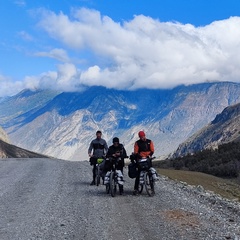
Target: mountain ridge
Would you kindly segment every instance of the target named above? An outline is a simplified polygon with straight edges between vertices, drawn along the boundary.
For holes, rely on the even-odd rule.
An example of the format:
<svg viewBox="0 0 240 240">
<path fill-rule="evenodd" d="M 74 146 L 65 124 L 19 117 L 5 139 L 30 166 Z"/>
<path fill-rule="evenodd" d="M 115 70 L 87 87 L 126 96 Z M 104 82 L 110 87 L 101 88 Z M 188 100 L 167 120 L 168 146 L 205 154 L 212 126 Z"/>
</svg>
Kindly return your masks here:
<svg viewBox="0 0 240 240">
<path fill-rule="evenodd" d="M 215 119 L 201 129 L 190 137 L 186 141 L 179 145 L 178 149 L 173 153 L 173 157 L 177 157 L 189 154 L 206 149 L 212 149 L 216 148 L 220 145 L 236 141 L 240 141 L 240 128 L 239 124 L 240 120 L 240 103 L 226 107 L 221 113 L 216 115 Z"/>
<path fill-rule="evenodd" d="M 8 143 L 0 139 L 0 158 L 49 158 L 49 157 L 42 154 L 37 153 L 24 149 Z"/>
<path fill-rule="evenodd" d="M 162 157 L 167 156 L 175 150 L 183 142 L 190 136 L 210 122 L 227 106 L 240 102 L 240 84 L 228 82 L 215 82 L 183 86 L 182 85 L 172 89 L 150 90 L 152 89 L 141 89 L 133 91 L 108 89 L 103 87 L 91 87 L 83 92 L 67 93 L 53 93 L 49 94 L 47 99 L 36 107 L 32 105 L 24 105 L 26 111 L 21 111 L 17 114 L 6 113 L 0 110 L 0 123 L 9 135 L 11 142 L 18 146 L 59 158 L 73 160 L 84 160 L 88 158 L 87 153 L 87 149 L 91 140 L 95 137 L 95 132 L 99 129 L 103 131 L 103 136 L 110 146 L 112 137 L 118 136 L 123 143 L 129 154 L 133 151 L 133 144 L 138 138 L 137 134 L 139 130 L 145 130 L 147 137 L 154 141 L 157 157 Z M 0 104 L 0 108 L 4 103 L 5 109 L 11 102 L 11 106 L 14 110 L 15 104 L 18 104 L 18 99 L 13 96 L 10 103 L 7 99 Z M 25 102 L 31 102 L 31 98 L 35 99 L 47 95 L 44 91 L 38 96 L 30 95 Z M 17 109 L 21 109 L 18 105 Z"/>
</svg>

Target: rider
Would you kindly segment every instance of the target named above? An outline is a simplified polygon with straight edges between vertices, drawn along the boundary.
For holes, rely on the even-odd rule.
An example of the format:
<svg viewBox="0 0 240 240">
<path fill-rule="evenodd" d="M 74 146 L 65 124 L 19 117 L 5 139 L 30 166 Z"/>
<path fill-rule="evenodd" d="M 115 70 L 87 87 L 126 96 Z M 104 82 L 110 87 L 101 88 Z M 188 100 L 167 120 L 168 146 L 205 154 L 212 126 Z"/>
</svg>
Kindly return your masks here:
<svg viewBox="0 0 240 240">
<path fill-rule="evenodd" d="M 90 158 L 90 164 L 93 165 L 93 171 L 92 169 L 93 175 L 93 179 L 90 185 L 94 185 L 96 184 L 95 180 L 96 176 L 96 168 L 97 160 L 98 158 L 102 158 L 106 153 L 108 151 L 108 147 L 106 142 L 103 138 L 102 140 L 102 133 L 99 129 L 96 133 L 96 139 L 92 140 L 88 149 L 88 154 Z M 93 153 L 92 155 L 92 151 L 93 149 Z"/>
<path fill-rule="evenodd" d="M 111 157 L 116 158 L 122 158 L 120 159 L 122 160 L 118 161 L 117 170 L 121 170 L 121 172 L 123 172 L 123 168 L 125 165 L 124 158 L 127 158 L 127 154 L 125 149 L 123 145 L 119 143 L 119 138 L 115 137 L 114 137 L 112 141 L 113 143 L 114 144 L 110 146 L 107 152 L 107 153 L 106 157 L 109 158 Z"/>
<path fill-rule="evenodd" d="M 136 141 L 134 145 L 134 157 L 133 157 L 138 163 L 139 159 L 151 157 L 153 155 L 154 151 L 154 145 L 152 140 L 146 138 L 144 131 L 139 131 L 138 136 L 139 136 L 139 140 Z M 135 180 L 134 190 L 133 194 L 137 196 L 138 192 L 139 181 L 141 169 L 138 168 L 138 172 L 137 176 Z M 132 158 L 131 159 L 132 161 Z"/>
<path fill-rule="evenodd" d="M 112 141 L 113 143 L 109 148 L 106 155 L 107 158 L 118 159 L 119 157 L 118 163 L 117 161 L 116 169 L 121 171 L 123 174 L 123 168 L 125 165 L 124 158 L 127 158 L 127 154 L 125 149 L 123 145 L 124 144 L 119 143 L 119 139 L 118 137 L 114 137 Z M 111 163 L 108 161 L 106 161 L 105 166 L 105 171 L 110 171 L 111 169 Z M 123 185 L 120 185 L 119 183 L 120 193 L 121 195 L 123 192 Z"/>
</svg>

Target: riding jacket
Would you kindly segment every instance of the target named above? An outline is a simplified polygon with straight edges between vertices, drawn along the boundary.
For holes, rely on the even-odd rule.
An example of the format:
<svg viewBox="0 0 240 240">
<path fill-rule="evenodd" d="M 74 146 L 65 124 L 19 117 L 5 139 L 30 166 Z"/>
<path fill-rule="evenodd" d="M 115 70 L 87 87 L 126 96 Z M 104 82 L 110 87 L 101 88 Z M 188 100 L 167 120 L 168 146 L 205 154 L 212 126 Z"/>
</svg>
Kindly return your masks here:
<svg viewBox="0 0 240 240">
<path fill-rule="evenodd" d="M 136 154 L 140 155 L 141 158 L 145 158 L 149 156 L 152 156 L 154 152 L 154 146 L 153 142 L 149 139 L 144 139 L 146 140 L 139 139 L 139 140 L 135 142 L 134 147 L 134 154 Z"/>
<path fill-rule="evenodd" d="M 119 146 L 115 146 L 113 145 L 109 147 L 106 157 L 110 157 L 117 152 L 120 152 L 120 158 L 126 158 L 127 156 L 126 150 L 125 149 L 123 145 L 121 144 L 117 145 Z"/>
<path fill-rule="evenodd" d="M 103 156 L 107 153 L 108 149 L 108 148 L 107 144 L 105 140 L 101 138 L 100 139 L 96 138 L 97 139 L 92 140 L 89 147 L 88 152 L 88 154 L 92 154 L 91 153 L 93 149 L 93 155 L 94 157 L 99 158 Z"/>
<path fill-rule="evenodd" d="M 125 149 L 123 145 L 119 143 L 118 147 L 113 145 L 109 147 L 106 157 L 109 158 L 111 158 L 113 154 L 117 153 L 115 152 L 120 152 L 120 156 L 119 156 L 121 160 L 119 162 L 118 160 L 117 170 L 119 170 L 123 171 L 123 167 L 125 166 L 124 158 L 127 158 L 127 154 Z M 106 164 L 106 169 L 109 170 L 110 165 Z"/>
</svg>

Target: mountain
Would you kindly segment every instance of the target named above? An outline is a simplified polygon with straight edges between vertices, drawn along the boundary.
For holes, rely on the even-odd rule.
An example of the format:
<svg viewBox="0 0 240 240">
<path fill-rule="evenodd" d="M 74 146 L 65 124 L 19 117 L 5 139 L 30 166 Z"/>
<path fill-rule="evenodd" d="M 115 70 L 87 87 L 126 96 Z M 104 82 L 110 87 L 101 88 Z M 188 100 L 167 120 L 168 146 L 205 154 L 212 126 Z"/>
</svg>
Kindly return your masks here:
<svg viewBox="0 0 240 240">
<path fill-rule="evenodd" d="M 133 91 L 128 91 L 109 89 L 102 87 L 90 87 L 81 92 L 67 93 L 62 93 L 42 91 L 38 91 L 32 92 L 28 90 L 5 100 L 0 103 L 0 124 L 8 134 L 12 143 L 18 146 L 58 158 L 74 160 L 83 160 L 87 159 L 87 150 L 90 142 L 95 136 L 95 132 L 99 129 L 103 131 L 103 137 L 110 146 L 112 137 L 118 136 L 124 144 L 129 156 L 133 150 L 133 144 L 138 138 L 137 134 L 139 130 L 145 130 L 147 137 L 153 140 L 155 145 L 155 155 L 164 157 L 176 150 L 180 143 L 184 141 L 215 118 L 218 113 L 228 106 L 240 102 L 240 84 L 228 82 L 216 82 L 212 83 L 197 84 L 188 86 L 181 86 L 171 89 L 154 90 L 146 89 L 141 89 Z M 7 111 L 3 111 L 2 105 Z M 20 107 L 18 103 L 22 103 Z"/>
<path fill-rule="evenodd" d="M 205 149 L 213 149 L 218 147 L 219 145 L 229 143 L 234 141 L 239 143 L 240 139 L 240 103 L 227 107 L 219 114 L 215 118 L 215 119 L 206 126 L 201 129 L 196 133 L 184 142 L 179 145 L 178 149 L 174 152 L 173 157 L 183 156 L 187 154 L 196 152 Z"/>
<path fill-rule="evenodd" d="M 47 156 L 33 152 L 18 147 L 5 142 L 0 139 L 0 158 L 48 158 Z"/>
<path fill-rule="evenodd" d="M 1 126 L 0 127 L 0 140 L 2 140 L 6 142 L 9 142 L 9 139 L 6 132 L 3 130 Z"/>
<path fill-rule="evenodd" d="M 16 125 L 19 123 L 19 116 L 26 114 L 32 115 L 36 111 L 44 106 L 57 95 L 60 93 L 56 91 L 46 90 L 38 90 L 34 91 L 30 90 L 24 90 L 12 97 L 5 98 L 0 101 L 0 125 L 5 127 L 6 128 L 12 125 Z M 16 118 L 18 121 L 15 121 Z"/>
</svg>

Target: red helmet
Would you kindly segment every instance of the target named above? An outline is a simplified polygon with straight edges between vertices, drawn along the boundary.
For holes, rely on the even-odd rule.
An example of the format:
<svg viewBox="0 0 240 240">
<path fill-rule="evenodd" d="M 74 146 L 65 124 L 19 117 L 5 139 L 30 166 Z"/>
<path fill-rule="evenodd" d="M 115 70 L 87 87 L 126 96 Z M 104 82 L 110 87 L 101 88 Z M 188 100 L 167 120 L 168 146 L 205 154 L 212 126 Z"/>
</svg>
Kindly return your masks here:
<svg viewBox="0 0 240 240">
<path fill-rule="evenodd" d="M 141 137 L 145 137 L 145 135 L 144 131 L 139 131 L 138 135 L 141 139 Z"/>
</svg>

